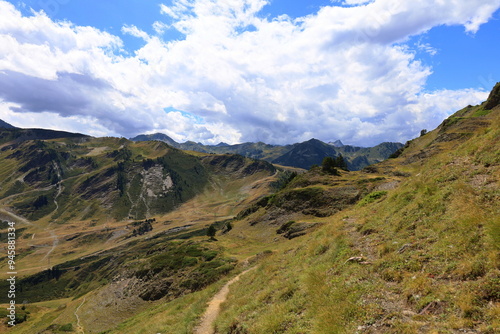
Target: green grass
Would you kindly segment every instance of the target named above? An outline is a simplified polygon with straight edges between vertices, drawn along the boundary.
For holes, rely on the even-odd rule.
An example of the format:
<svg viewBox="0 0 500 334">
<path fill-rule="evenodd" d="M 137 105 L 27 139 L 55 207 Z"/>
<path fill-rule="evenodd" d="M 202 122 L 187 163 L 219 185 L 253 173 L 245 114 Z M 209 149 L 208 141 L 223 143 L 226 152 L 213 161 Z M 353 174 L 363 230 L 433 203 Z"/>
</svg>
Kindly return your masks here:
<svg viewBox="0 0 500 334">
<path fill-rule="evenodd" d="M 479 108 L 479 109 L 475 111 L 472 115 L 472 117 L 478 117 L 485 116 L 491 113 L 491 110 L 484 110 L 483 108 Z"/>
<path fill-rule="evenodd" d="M 225 282 L 225 280 L 221 280 L 200 291 L 189 294 L 168 302 L 164 302 L 132 317 L 128 320 L 120 324 L 115 328 L 105 332 L 106 334 L 133 333 L 137 334 L 162 333 L 168 333 L 191 334 L 205 310 L 206 304 Z"/>
<path fill-rule="evenodd" d="M 326 219 L 329 224 L 303 239 L 291 242 L 288 249 L 277 252 L 270 258 L 264 260 L 257 270 L 248 274 L 232 286 L 230 295 L 217 322 L 218 332 L 225 333 L 352 333 L 358 328 L 368 329 L 375 325 L 386 327 L 388 333 L 415 333 L 425 327 L 426 332 L 445 333 L 467 328 L 486 333 L 494 333 L 500 330 L 498 288 L 500 273 L 499 211 L 498 175 L 499 128 L 497 120 L 489 130 L 480 130 L 449 152 L 443 148 L 442 153 L 404 168 L 413 175 L 395 190 L 371 192 L 362 199 L 359 205 Z M 414 143 L 413 150 L 419 150 L 423 141 L 428 142 L 436 137 L 432 134 Z M 364 264 L 346 261 L 352 256 L 360 256 L 368 261 Z M 308 175 L 302 175 L 292 182 L 306 184 Z M 477 176 L 488 180 L 492 183 L 475 184 Z M 462 118 L 454 120 L 468 122 Z"/>
<path fill-rule="evenodd" d="M 358 204 L 358 205 L 363 206 L 367 204 L 372 203 L 378 200 L 383 198 L 387 195 L 387 191 L 375 191 L 365 196 Z"/>
</svg>

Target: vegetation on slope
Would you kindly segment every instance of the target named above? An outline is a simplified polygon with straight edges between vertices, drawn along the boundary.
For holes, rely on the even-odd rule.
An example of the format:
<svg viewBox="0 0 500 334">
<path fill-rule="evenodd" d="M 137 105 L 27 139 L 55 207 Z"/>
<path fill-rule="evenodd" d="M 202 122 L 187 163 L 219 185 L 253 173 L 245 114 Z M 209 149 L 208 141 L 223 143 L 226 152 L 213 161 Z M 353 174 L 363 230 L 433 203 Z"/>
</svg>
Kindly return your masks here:
<svg viewBox="0 0 500 334">
<path fill-rule="evenodd" d="M 38 140 L 32 141 L 8 142 L 3 145 L 0 152 L 1 172 L 4 177 L 1 182 L 0 199 L 3 203 L 15 209 L 17 213 L 31 220 L 37 220 L 47 217 L 53 221 L 64 222 L 78 218 L 88 219 L 103 216 L 110 216 L 116 219 L 141 219 L 168 212 L 200 193 L 208 183 L 210 175 L 218 171 L 233 172 L 242 167 L 241 175 L 246 176 L 262 171 L 275 172 L 275 168 L 267 163 L 233 155 L 197 157 L 166 145 L 160 142 L 149 142 L 133 143 L 123 139 L 111 138 L 79 139 L 62 139 L 46 141 Z M 87 212 L 82 217 L 80 212 Z"/>
<path fill-rule="evenodd" d="M 111 138 L 61 138 L 53 140 L 32 140 L 4 143 L 0 152 L 0 160 L 5 163 L 0 171 L 3 176 L 0 197 L 2 219 L 17 220 L 17 266 L 23 270 L 17 281 L 17 299 L 26 301 L 29 312 L 26 323 L 15 328 L 19 333 L 46 332 L 58 332 L 62 328 L 72 328 L 77 331 L 83 326 L 92 332 L 106 330 L 151 305 L 169 301 L 202 289 L 228 274 L 235 267 L 235 260 L 223 254 L 223 249 L 206 239 L 208 222 L 219 229 L 230 226 L 224 219 L 214 223 L 218 215 L 224 217 L 267 189 L 277 171 L 271 164 L 235 155 L 193 155 L 157 142 L 133 143 L 123 139 Z M 40 305 L 53 305 L 62 303 L 51 311 Z M 143 218 L 156 217 L 130 223 L 131 218 Z M 0 290 L 6 288 L 7 281 L 0 282 Z M 7 225 L 1 225 L 0 232 L 3 236 Z M 77 312 L 82 312 L 81 319 L 75 322 Z M 73 298 L 79 302 L 67 302 L 65 298 Z M 6 294 L 1 301 L 8 302 Z M 98 315 L 109 314 L 105 319 Z"/>
<path fill-rule="evenodd" d="M 217 237 L 220 244 L 233 246 L 227 252 L 240 254 L 250 249 L 268 254 L 257 262 L 257 269 L 248 273 L 231 286 L 230 294 L 215 325 L 216 333 L 493 333 L 500 331 L 500 252 L 499 164 L 500 112 L 498 107 L 486 115 L 477 115 L 482 106 L 465 108 L 451 117 L 437 129 L 409 142 L 398 157 L 358 172 L 341 172 L 340 176 L 331 175 L 318 168 L 288 179 L 287 185 L 275 194 L 263 197 L 238 215 L 231 231 Z M 164 309 L 155 315 L 164 314 L 171 320 L 177 313 L 187 328 L 194 328 L 199 318 L 186 316 L 185 312 Z M 302 237 L 287 238 L 286 233 L 298 225 L 310 225 L 309 233 L 298 233 Z M 164 321 L 155 330 L 175 333 L 175 325 Z M 199 307 L 198 301 L 182 299 L 183 310 Z M 136 323 L 126 322 L 119 328 L 143 328 Z"/>
<path fill-rule="evenodd" d="M 196 159 L 210 176 L 208 184 L 216 190 L 219 183 L 225 183 L 224 192 L 206 191 L 191 200 L 193 212 L 172 212 L 167 216 L 186 221 L 185 214 L 192 218 L 198 214 L 200 200 L 211 213 L 230 206 L 251 203 L 233 219 L 220 221 L 214 240 L 206 240 L 207 225 L 186 232 L 183 226 L 175 227 L 175 236 L 166 231 L 152 235 L 148 224 L 133 225 L 135 230 L 144 225 L 145 237 L 139 234 L 121 245 L 75 261 L 56 266 L 50 272 L 29 277 L 24 283 L 39 279 L 38 286 L 64 285 L 57 297 L 74 296 L 77 300 L 63 303 L 69 309 L 50 312 L 50 317 L 37 314 L 16 330 L 21 333 L 32 325 L 38 330 L 68 324 L 85 327 L 89 332 L 107 329 L 112 333 L 147 332 L 189 333 L 196 326 L 203 311 L 203 305 L 223 282 L 215 282 L 239 265 L 257 267 L 231 286 L 231 292 L 215 325 L 216 333 L 493 333 L 500 331 L 500 218 L 499 166 L 500 108 L 489 100 L 481 106 L 464 108 L 443 122 L 441 126 L 410 142 L 391 159 L 358 172 L 338 171 L 338 175 L 319 166 L 303 174 L 277 173 L 271 165 L 235 156 L 202 155 Z M 123 183 L 116 181 L 115 194 L 123 199 L 133 186 L 134 163 L 139 160 L 144 170 L 160 166 L 165 152 L 156 156 L 130 154 L 122 147 L 105 153 L 92 150 L 101 169 L 94 175 L 105 175 L 107 161 L 118 166 L 116 173 L 122 173 Z M 256 189 L 275 180 L 277 193 L 254 192 L 250 199 L 238 199 L 235 189 Z M 42 206 L 61 194 L 37 194 L 36 203 Z M 104 312 L 115 320 L 106 322 L 95 314 Z M 253 181 L 244 185 L 231 178 L 236 177 Z M 31 185 L 25 183 L 18 187 L 24 194 Z M 84 274 L 96 269 L 95 280 Z M 255 171 L 264 171 L 260 177 L 253 176 Z M 204 223 L 209 221 L 205 212 L 201 218 Z M 75 322 L 77 312 L 84 320 Z M 58 173 L 65 173 L 63 163 Z M 39 178 L 34 178 L 35 182 L 47 182 Z M 160 224 L 152 224 L 154 232 Z M 71 240 L 77 241 L 84 233 Z"/>
<path fill-rule="evenodd" d="M 399 186 L 394 189 L 382 186 L 367 195 L 355 206 L 324 219 L 324 227 L 290 244 L 286 252 L 277 252 L 254 271 L 236 283 L 217 323 L 217 333 L 439 333 L 470 332 L 495 333 L 500 330 L 500 215 L 499 168 L 500 108 L 496 108 L 486 116 L 477 116 L 478 106 L 452 116 L 437 129 L 411 142 L 400 156 L 367 170 L 372 177 L 384 178 L 390 175 L 402 175 Z"/>
</svg>

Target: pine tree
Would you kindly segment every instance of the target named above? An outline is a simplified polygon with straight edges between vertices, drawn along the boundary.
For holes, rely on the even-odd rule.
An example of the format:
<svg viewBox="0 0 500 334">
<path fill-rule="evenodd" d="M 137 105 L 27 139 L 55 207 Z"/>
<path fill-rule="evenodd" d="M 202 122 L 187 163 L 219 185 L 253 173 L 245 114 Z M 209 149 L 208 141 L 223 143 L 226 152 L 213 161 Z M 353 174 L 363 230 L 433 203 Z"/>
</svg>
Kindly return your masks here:
<svg viewBox="0 0 500 334">
<path fill-rule="evenodd" d="M 214 226 L 212 225 L 210 225 L 207 231 L 207 236 L 210 237 L 211 240 L 215 240 L 216 230 Z"/>
<path fill-rule="evenodd" d="M 343 170 L 348 170 L 348 167 L 346 162 L 342 155 L 343 154 L 339 154 L 339 156 L 334 160 L 336 160 L 335 167 L 337 167 Z"/>
<path fill-rule="evenodd" d="M 322 170 L 327 173 L 329 174 L 336 175 L 340 175 L 338 171 L 335 167 L 336 167 L 336 161 L 334 158 L 330 157 L 326 157 L 323 159 L 322 166 Z"/>
</svg>

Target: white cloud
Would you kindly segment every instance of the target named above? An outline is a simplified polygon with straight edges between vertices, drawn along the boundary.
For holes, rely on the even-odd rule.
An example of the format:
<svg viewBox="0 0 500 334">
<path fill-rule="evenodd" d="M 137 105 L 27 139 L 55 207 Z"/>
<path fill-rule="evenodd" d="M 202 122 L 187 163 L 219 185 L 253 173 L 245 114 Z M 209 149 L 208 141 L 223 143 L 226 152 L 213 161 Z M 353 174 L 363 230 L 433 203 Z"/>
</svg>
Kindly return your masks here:
<svg viewBox="0 0 500 334">
<path fill-rule="evenodd" d="M 347 0 L 343 1 L 340 1 L 347 5 L 364 5 L 373 1 L 374 0 Z M 338 2 L 339 1 L 334 1 L 334 2 Z"/>
<path fill-rule="evenodd" d="M 153 28 L 157 34 L 161 35 L 165 33 L 165 31 L 166 31 L 171 28 L 171 27 L 167 24 L 163 22 L 157 21 L 153 23 Z"/>
<path fill-rule="evenodd" d="M 145 32 L 139 29 L 135 26 L 132 26 L 126 25 L 121 28 L 122 33 L 131 35 L 132 36 L 143 39 L 144 41 L 148 41 L 151 39 L 149 35 Z"/>
<path fill-rule="evenodd" d="M 287 16 L 264 18 L 256 14 L 269 2 L 262 0 L 174 0 L 172 6 L 160 6 L 168 22 L 151 22 L 159 36 L 169 29 L 175 29 L 186 35 L 182 40 L 165 41 L 158 36 L 152 36 L 134 26 L 123 26 L 123 32 L 144 40 L 146 44 L 131 57 L 121 54 L 122 41 L 117 37 L 90 27 L 79 27 L 67 22 L 54 22 L 41 12 L 25 18 L 10 3 L 0 0 L 0 100 L 4 101 L 0 110 L 0 118 L 19 126 L 36 122 L 46 125 L 49 118 L 55 127 L 89 133 L 106 133 L 129 136 L 144 132 L 162 131 L 177 140 L 192 140 L 210 143 L 260 140 L 273 143 L 291 143 L 315 137 L 325 140 L 341 139 L 348 143 L 370 145 L 389 140 L 405 141 L 424 128 L 431 129 L 452 111 L 484 100 L 488 94 L 474 90 L 424 92 L 425 83 L 432 70 L 420 63 L 404 44 L 405 40 L 440 25 L 463 25 L 468 32 L 475 32 L 500 6 L 500 0 L 451 0 L 404 2 L 393 0 L 360 1 L 350 0 L 349 4 L 364 5 L 353 7 L 326 6 L 316 14 L 294 20 Z M 168 106 L 185 112 L 164 112 Z M 432 45 L 422 44 L 423 48 L 433 53 Z"/>
<path fill-rule="evenodd" d="M 438 50 L 434 47 L 433 47 L 428 43 L 423 43 L 420 41 L 418 41 L 415 45 L 417 49 L 418 49 L 429 54 L 431 56 L 435 56 L 438 52 Z"/>
</svg>

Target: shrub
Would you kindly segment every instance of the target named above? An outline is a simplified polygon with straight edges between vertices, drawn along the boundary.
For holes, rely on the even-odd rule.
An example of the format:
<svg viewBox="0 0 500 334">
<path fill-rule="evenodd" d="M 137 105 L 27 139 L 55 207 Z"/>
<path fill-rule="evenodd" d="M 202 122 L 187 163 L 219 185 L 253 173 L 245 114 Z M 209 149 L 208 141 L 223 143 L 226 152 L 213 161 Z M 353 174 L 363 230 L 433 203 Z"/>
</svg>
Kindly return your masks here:
<svg viewBox="0 0 500 334">
<path fill-rule="evenodd" d="M 365 196 L 359 203 L 359 205 L 363 206 L 364 205 L 375 202 L 375 201 L 384 197 L 387 193 L 387 191 L 375 191 Z"/>
<path fill-rule="evenodd" d="M 72 332 L 73 331 L 73 327 L 71 323 L 67 323 L 69 324 L 62 325 L 60 328 L 60 331 L 68 332 Z"/>
<path fill-rule="evenodd" d="M 207 231 L 207 236 L 210 237 L 211 240 L 213 240 L 216 234 L 216 230 L 214 226 L 212 225 L 210 225 Z"/>
<path fill-rule="evenodd" d="M 336 170 L 337 164 L 337 163 L 335 159 L 331 157 L 326 157 L 323 159 L 322 166 L 322 170 L 326 173 L 333 175 L 340 175 L 337 169 Z"/>
</svg>

